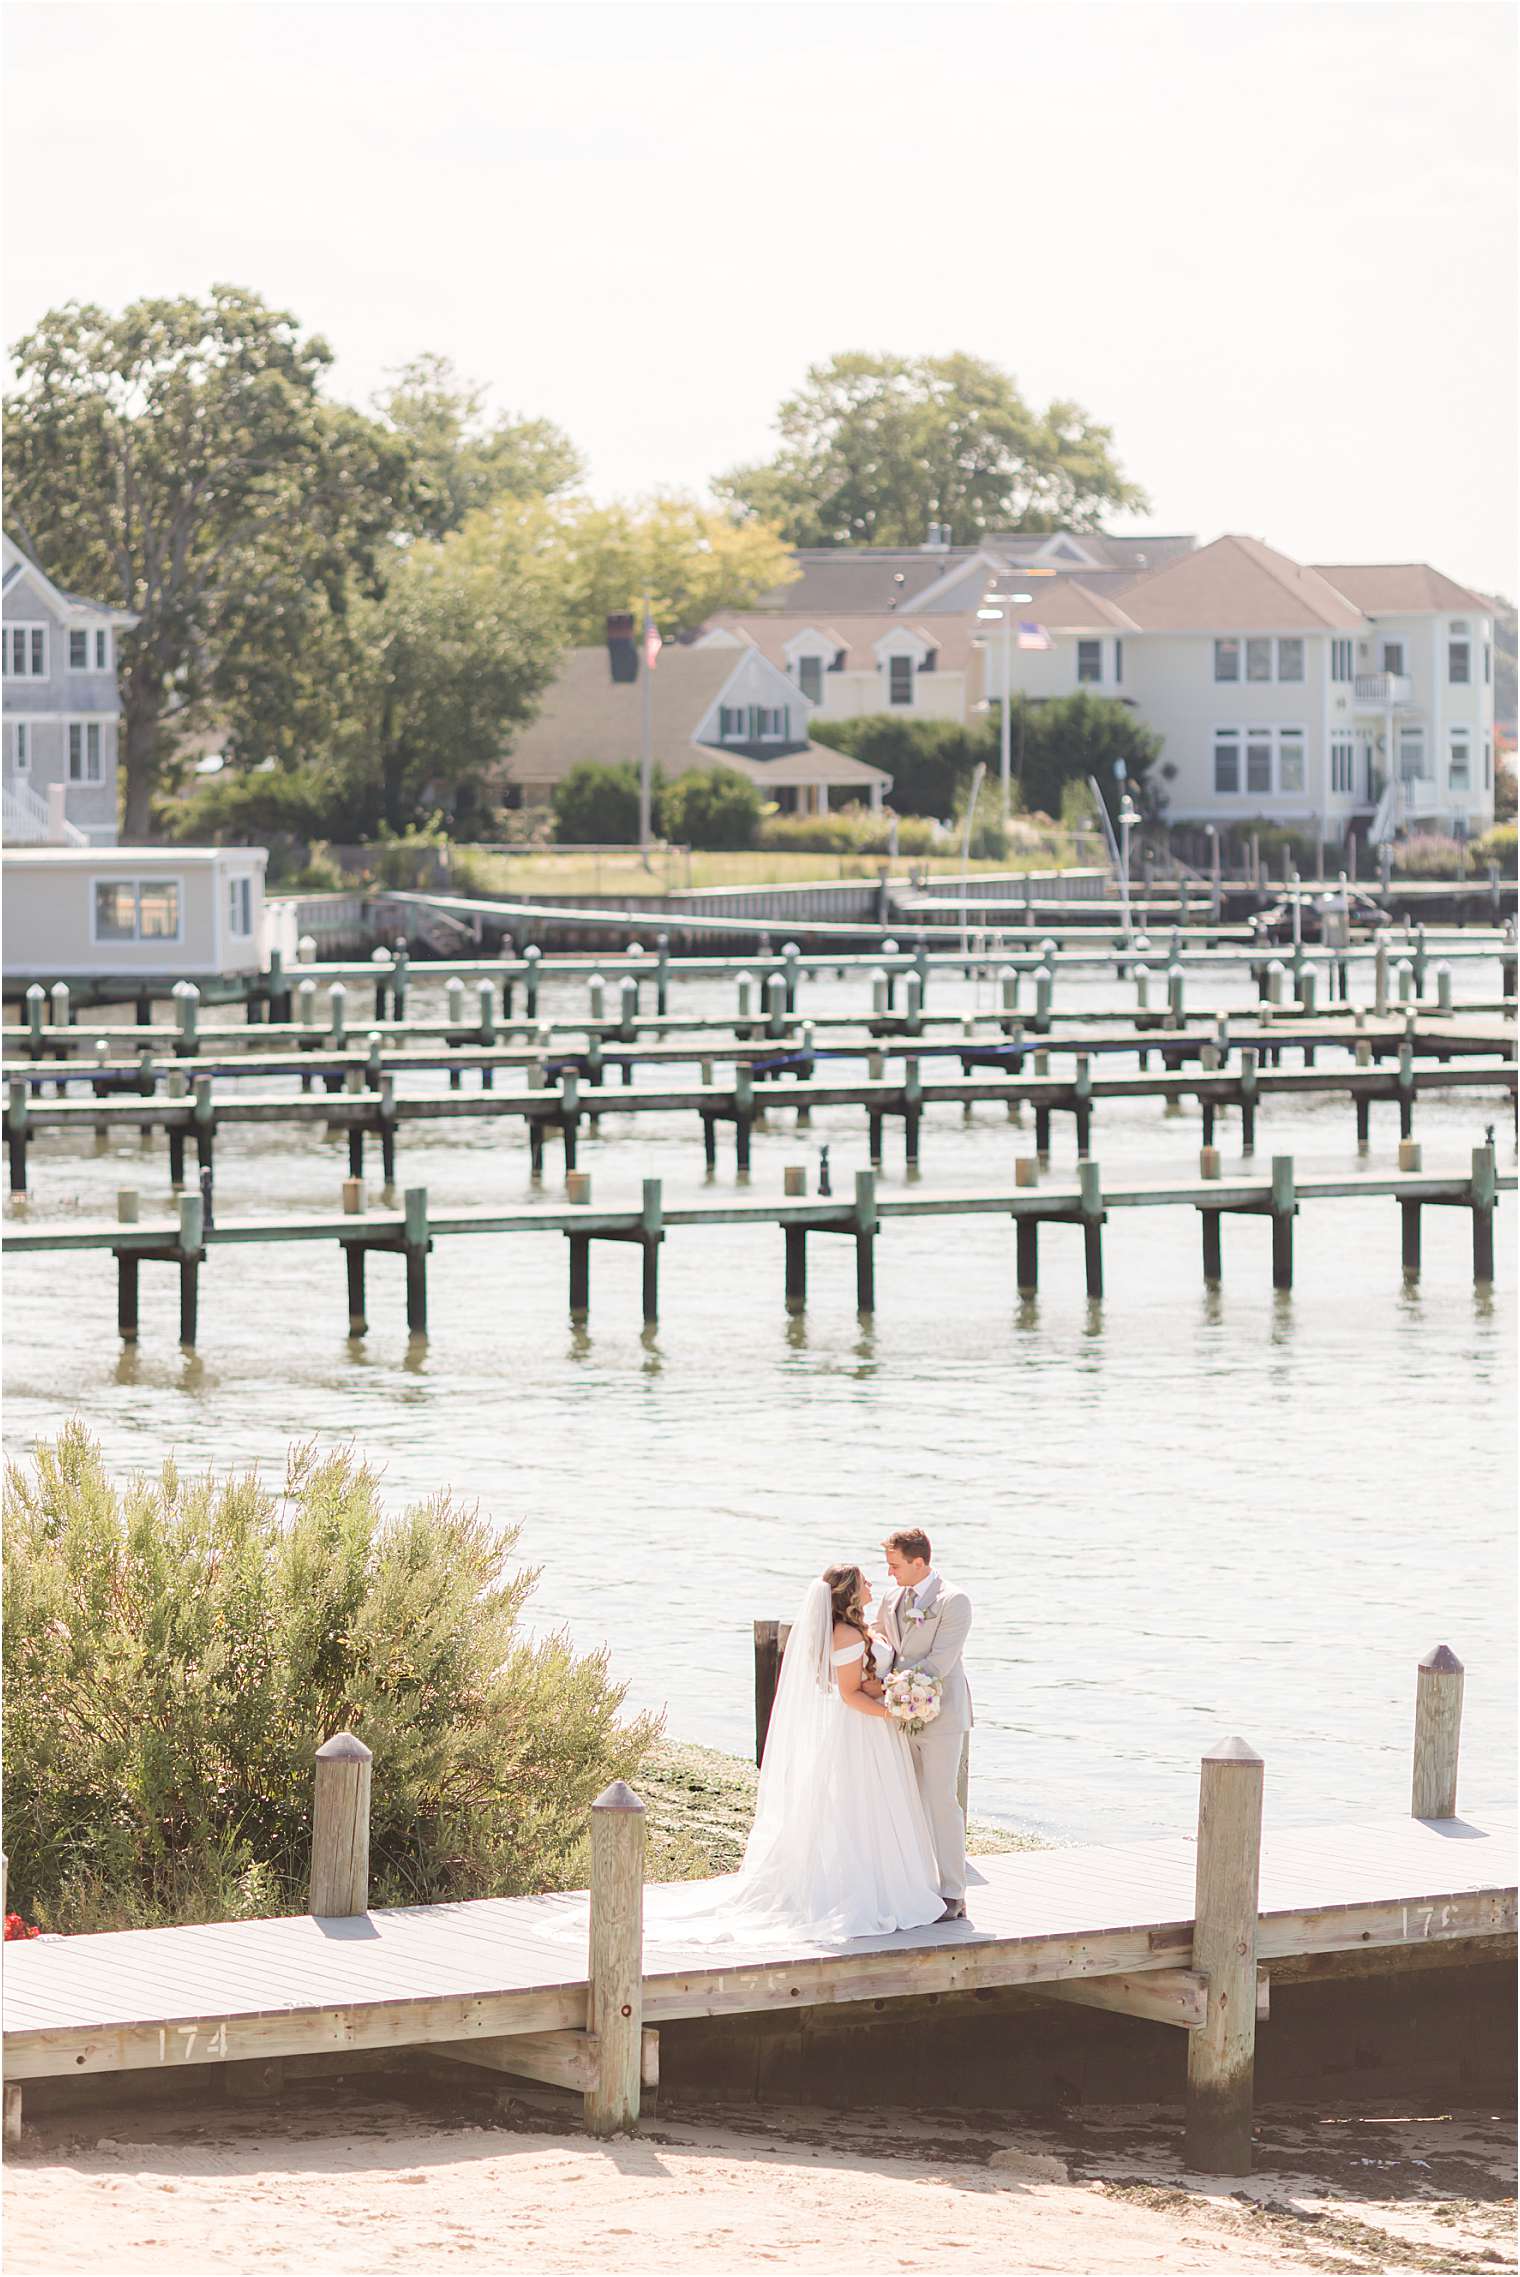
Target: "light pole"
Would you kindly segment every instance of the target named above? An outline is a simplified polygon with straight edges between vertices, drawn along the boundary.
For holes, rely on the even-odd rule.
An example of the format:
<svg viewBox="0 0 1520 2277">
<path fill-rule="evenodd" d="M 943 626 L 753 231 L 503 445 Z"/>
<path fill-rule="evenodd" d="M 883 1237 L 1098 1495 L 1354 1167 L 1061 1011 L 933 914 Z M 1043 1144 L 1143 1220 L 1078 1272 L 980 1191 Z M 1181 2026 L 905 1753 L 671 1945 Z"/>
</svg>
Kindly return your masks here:
<svg viewBox="0 0 1520 2277">
<path fill-rule="evenodd" d="M 1001 621 L 1003 626 L 1002 703 L 1000 768 L 1003 822 L 1006 828 L 1012 817 L 1011 666 L 1013 649 L 1013 608 L 1030 603 L 1032 595 L 1022 592 L 1003 595 L 990 591 L 985 594 L 977 613 L 981 621 Z"/>
</svg>

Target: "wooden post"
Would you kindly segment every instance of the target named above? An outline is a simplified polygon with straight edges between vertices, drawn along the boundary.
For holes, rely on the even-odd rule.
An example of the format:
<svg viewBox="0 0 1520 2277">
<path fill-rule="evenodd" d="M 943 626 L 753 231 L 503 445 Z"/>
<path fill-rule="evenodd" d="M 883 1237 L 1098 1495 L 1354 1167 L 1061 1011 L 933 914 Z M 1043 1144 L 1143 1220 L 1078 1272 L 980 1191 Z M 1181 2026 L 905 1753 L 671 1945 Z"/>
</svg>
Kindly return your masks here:
<svg viewBox="0 0 1520 2277">
<path fill-rule="evenodd" d="M 1216 1208 L 1204 1207 L 1200 1209 L 1203 1256 L 1203 1273 L 1206 1284 L 1219 1284 L 1222 1280 L 1222 1212 Z"/>
<path fill-rule="evenodd" d="M 1272 1223 L 1272 1272 L 1274 1289 L 1291 1289 L 1293 1273 L 1293 1220 L 1298 1210 L 1294 1198 L 1294 1172 L 1292 1156 L 1279 1156 L 1272 1159 L 1271 1209 Z"/>
<path fill-rule="evenodd" d="M 25 1079 L 11 1079 L 8 1088 L 6 1127 L 7 1150 L 9 1159 L 9 1189 L 13 1194 L 26 1192 L 29 1092 Z"/>
<path fill-rule="evenodd" d="M 116 1252 L 118 1272 L 118 1330 L 123 1343 L 135 1343 L 138 1338 L 139 1316 L 139 1282 L 140 1260 L 136 1252 L 122 1249 Z"/>
<path fill-rule="evenodd" d="M 1099 1299 L 1103 1295 L 1102 1232 L 1105 1215 L 1102 1205 L 1100 1166 L 1090 1159 L 1078 1162 L 1078 1178 L 1081 1198 L 1087 1295 Z"/>
<path fill-rule="evenodd" d="M 662 1180 L 645 1178 L 642 1184 L 642 1317 L 647 1326 L 654 1324 L 658 1317 L 658 1269 L 660 1244 L 663 1240 Z"/>
<path fill-rule="evenodd" d="M 1417 1276 L 1421 1269 L 1421 1204 L 1417 1201 L 1402 1201 L 1400 1205 L 1402 1224 L 1401 1253 L 1403 1270 L 1408 1275 Z"/>
<path fill-rule="evenodd" d="M 1259 1862 L 1264 1769 L 1261 1758 L 1240 1738 L 1230 1738 L 1203 1758 L 1201 1768 L 1192 1967 L 1209 1979 L 1207 2021 L 1188 2036 L 1185 2156 L 1189 2165 L 1202 2172 L 1243 2174 L 1251 2172 Z"/>
<path fill-rule="evenodd" d="M 766 1739 L 790 1628 L 787 1622 L 758 1620 L 753 1623 L 755 1671 L 755 1759 L 758 1766 L 763 1760 Z"/>
<path fill-rule="evenodd" d="M 855 1173 L 855 1210 L 857 1311 L 865 1313 L 874 1313 L 874 1246 L 878 1223 L 874 1172 L 864 1169 Z"/>
<path fill-rule="evenodd" d="M 1491 1284 L 1494 1277 L 1494 1215 L 1497 1204 L 1497 1176 L 1495 1147 L 1486 1144 L 1472 1150 L 1472 1215 L 1474 1278 L 1476 1283 Z"/>
<path fill-rule="evenodd" d="M 1015 1219 L 1016 1239 L 1016 1285 L 1020 1296 L 1033 1297 L 1038 1291 L 1038 1219 L 1032 1215 L 1020 1215 Z"/>
<path fill-rule="evenodd" d="M 410 1334 L 427 1335 L 426 1259 L 431 1244 L 428 1232 L 427 1188 L 411 1188 L 404 1193 L 404 1243 L 406 1266 L 406 1296 L 407 1326 Z"/>
<path fill-rule="evenodd" d="M 199 1192 L 180 1196 L 178 1240 L 180 1259 L 180 1341 L 183 1346 L 194 1348 L 197 1340 L 198 1301 L 198 1275 L 203 1254 L 204 1205 Z"/>
<path fill-rule="evenodd" d="M 582 1322 L 589 1317 L 589 1270 L 590 1236 L 572 1233 L 567 1236 L 569 1248 L 569 1309 L 572 1322 Z"/>
<path fill-rule="evenodd" d="M 806 1308 L 806 1227 L 799 1225 L 784 1227 L 785 1259 L 785 1299 L 788 1312 L 800 1312 Z"/>
<path fill-rule="evenodd" d="M 1418 1819 L 1447 1820 L 1456 1818 L 1457 1777 L 1464 1678 L 1463 1665 L 1445 1644 L 1433 1648 L 1418 1664 L 1413 1759 L 1411 1815 Z"/>
<path fill-rule="evenodd" d="M 316 1752 L 309 1910 L 313 1918 L 345 1918 L 366 1913 L 368 1906 L 372 1755 L 365 1743 L 344 1731 L 328 1739 Z"/>
<path fill-rule="evenodd" d="M 362 1336 L 367 1333 L 365 1282 L 366 1252 L 361 1241 L 343 1243 L 345 1256 L 350 1336 Z"/>
<path fill-rule="evenodd" d="M 597 2080 L 583 2102 L 585 2124 L 592 2134 L 603 2137 L 635 2129 L 639 2120 L 642 2059 L 642 2003 L 643 1981 L 642 1897 L 645 1842 L 645 1806 L 623 1781 L 614 1781 L 591 1806 L 591 1850 L 587 2028 L 597 2045 Z"/>
</svg>

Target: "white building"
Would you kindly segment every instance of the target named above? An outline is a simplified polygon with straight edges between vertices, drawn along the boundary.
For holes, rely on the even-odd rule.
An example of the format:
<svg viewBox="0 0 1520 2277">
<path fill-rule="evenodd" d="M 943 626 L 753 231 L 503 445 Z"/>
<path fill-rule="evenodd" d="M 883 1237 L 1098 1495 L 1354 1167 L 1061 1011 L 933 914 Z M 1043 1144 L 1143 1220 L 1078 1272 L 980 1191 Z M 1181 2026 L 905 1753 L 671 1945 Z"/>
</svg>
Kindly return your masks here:
<svg viewBox="0 0 1520 2277">
<path fill-rule="evenodd" d="M 1013 694 L 1031 703 L 1084 690 L 1126 702 L 1165 743 L 1154 785 L 1171 820 L 1221 824 L 1265 820 L 1342 841 L 1351 830 L 1379 839 L 1414 825 L 1474 836 L 1493 822 L 1493 603 L 1425 565 L 1302 566 L 1253 538 L 1228 536 L 1200 548 L 1187 537 L 1116 539 L 1084 532 L 989 540 L 975 548 L 813 550 L 796 556 L 802 574 L 760 610 L 719 618 L 704 639 L 748 639 L 825 716 L 887 713 L 972 719 L 1001 703 L 1006 665 Z M 989 593 L 1008 597 L 1004 622 L 977 616 Z"/>
<path fill-rule="evenodd" d="M 5 536 L 0 584 L 0 662 L 3 666 L 3 827 L 6 844 L 116 842 L 119 714 L 117 641 L 137 620 L 134 614 L 64 591 L 9 536 Z"/>
<path fill-rule="evenodd" d="M 291 955 L 294 943 L 272 927 L 290 921 L 264 905 L 265 849 L 248 847 L 90 848 L 30 845 L 6 849 L 3 859 L 3 971 L 6 985 L 107 976 L 113 979 L 201 979 L 263 971 L 272 943 Z"/>
</svg>

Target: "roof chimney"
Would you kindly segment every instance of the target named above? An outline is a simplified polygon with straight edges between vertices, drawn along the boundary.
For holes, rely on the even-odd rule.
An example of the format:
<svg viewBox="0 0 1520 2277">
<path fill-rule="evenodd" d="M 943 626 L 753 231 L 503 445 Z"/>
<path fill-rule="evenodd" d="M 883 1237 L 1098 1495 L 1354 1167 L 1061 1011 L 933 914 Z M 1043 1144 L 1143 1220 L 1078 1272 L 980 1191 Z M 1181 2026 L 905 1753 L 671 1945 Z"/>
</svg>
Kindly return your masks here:
<svg viewBox="0 0 1520 2277">
<path fill-rule="evenodd" d="M 638 677 L 638 655 L 634 637 L 634 619 L 632 613 L 608 613 L 606 620 L 606 636 L 611 678 L 614 683 L 633 683 Z"/>
<path fill-rule="evenodd" d="M 929 524 L 927 539 L 923 550 L 948 550 L 950 543 L 950 529 L 948 525 L 943 525 L 936 521 Z"/>
</svg>

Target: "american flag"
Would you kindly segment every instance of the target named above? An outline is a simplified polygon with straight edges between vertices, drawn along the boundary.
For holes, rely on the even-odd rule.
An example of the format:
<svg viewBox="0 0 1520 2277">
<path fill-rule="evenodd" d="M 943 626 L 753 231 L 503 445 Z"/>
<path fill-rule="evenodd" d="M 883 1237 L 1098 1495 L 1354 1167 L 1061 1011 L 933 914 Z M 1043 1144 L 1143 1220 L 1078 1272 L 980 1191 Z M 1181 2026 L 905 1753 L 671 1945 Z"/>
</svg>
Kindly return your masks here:
<svg viewBox="0 0 1520 2277">
<path fill-rule="evenodd" d="M 647 670 L 653 671 L 663 644 L 657 628 L 651 619 L 646 619 L 644 634 L 644 653 Z"/>
<path fill-rule="evenodd" d="M 1019 621 L 1017 631 L 1017 646 L 1020 650 L 1045 651 L 1051 647 L 1050 639 L 1043 627 L 1032 621 Z"/>
</svg>

